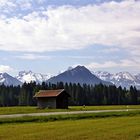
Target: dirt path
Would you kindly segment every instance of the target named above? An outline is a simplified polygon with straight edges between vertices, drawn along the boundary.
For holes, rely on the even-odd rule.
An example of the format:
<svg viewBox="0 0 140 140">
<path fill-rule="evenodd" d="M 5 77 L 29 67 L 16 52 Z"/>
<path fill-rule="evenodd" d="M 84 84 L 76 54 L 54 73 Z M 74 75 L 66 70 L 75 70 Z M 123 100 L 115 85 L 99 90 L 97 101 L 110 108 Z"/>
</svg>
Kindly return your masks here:
<svg viewBox="0 0 140 140">
<path fill-rule="evenodd" d="M 139 110 L 140 112 L 140 109 L 122 109 L 118 110 L 98 110 L 94 111 L 96 110 L 92 111 L 77 111 L 63 112 L 54 112 L 40 113 L 35 113 L 21 114 L 16 114 L 4 115 L 0 115 L 0 118 L 14 118 L 18 117 L 31 116 L 43 116 L 56 115 L 71 114 L 77 114 L 92 113 L 96 113 L 111 112 L 119 112 L 134 111 Z"/>
</svg>

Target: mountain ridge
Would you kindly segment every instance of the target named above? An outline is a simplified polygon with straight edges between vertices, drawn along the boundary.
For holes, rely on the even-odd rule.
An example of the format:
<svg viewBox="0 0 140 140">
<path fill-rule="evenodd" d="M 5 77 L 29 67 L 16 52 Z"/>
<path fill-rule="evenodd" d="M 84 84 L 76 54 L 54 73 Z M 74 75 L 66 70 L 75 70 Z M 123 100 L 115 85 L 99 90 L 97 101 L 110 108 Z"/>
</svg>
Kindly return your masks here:
<svg viewBox="0 0 140 140">
<path fill-rule="evenodd" d="M 40 73 L 35 73 L 30 70 L 31 71 L 20 71 L 16 77 L 17 79 L 23 83 L 25 82 L 28 83 L 36 81 L 34 82 L 38 83 L 41 83 L 49 79 L 51 77 L 49 75 L 45 75 Z"/>
<path fill-rule="evenodd" d="M 56 84 L 57 82 L 61 82 L 61 81 L 65 83 L 72 83 L 89 84 L 93 85 L 103 83 L 101 84 L 110 85 L 112 84 L 109 82 L 104 81 L 100 79 L 91 73 L 86 67 L 82 66 L 77 66 L 77 67 L 69 69 L 58 75 L 53 77 L 46 81 L 48 82 Z"/>
<path fill-rule="evenodd" d="M 32 81 L 34 81 L 39 84 L 43 82 L 52 82 L 57 83 L 57 81 L 59 81 L 77 83 L 84 84 L 82 83 L 91 84 L 96 84 L 103 83 L 103 85 L 105 81 L 105 84 L 109 85 L 109 83 L 112 83 L 118 87 L 121 86 L 124 88 L 125 87 L 128 89 L 131 85 L 137 87 L 135 88 L 140 89 L 140 73 L 136 74 L 132 74 L 126 71 L 115 73 L 113 74 L 106 71 L 95 71 L 93 72 L 83 66 L 77 66 L 74 68 L 70 67 L 65 71 L 55 76 L 51 77 L 50 75 L 46 75 L 39 73 L 35 73 L 30 70 L 31 71 L 20 71 L 16 77 L 12 77 L 12 76 L 6 73 L 0 73 L 0 84 L 11 85 L 17 86 L 18 85 L 22 85 L 24 82 L 29 83 Z M 51 80 L 55 78 L 56 79 L 57 77 L 57 80 Z M 65 76 L 62 75 L 65 74 Z M 73 80 L 74 79 L 76 80 Z"/>
<path fill-rule="evenodd" d="M 140 89 L 140 74 L 138 74 L 134 75 L 126 71 L 115 73 L 113 74 L 108 72 L 102 71 L 97 71 L 92 73 L 94 74 L 101 79 L 105 79 L 104 80 L 112 82 L 113 84 L 117 86 L 117 87 L 122 86 L 123 88 L 126 87 L 127 89 L 131 87 L 129 86 L 134 86 L 139 89 Z"/>
</svg>

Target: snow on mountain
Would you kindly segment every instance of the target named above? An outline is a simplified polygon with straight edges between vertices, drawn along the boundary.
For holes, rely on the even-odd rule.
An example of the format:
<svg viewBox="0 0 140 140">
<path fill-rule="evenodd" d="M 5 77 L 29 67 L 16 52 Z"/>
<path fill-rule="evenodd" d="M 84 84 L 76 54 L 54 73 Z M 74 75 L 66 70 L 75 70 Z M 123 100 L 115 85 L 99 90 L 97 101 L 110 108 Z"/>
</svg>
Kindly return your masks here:
<svg viewBox="0 0 140 140">
<path fill-rule="evenodd" d="M 92 73 L 94 74 L 99 78 L 106 81 L 110 81 L 111 78 L 113 74 L 110 73 L 105 71 L 97 71 Z"/>
<path fill-rule="evenodd" d="M 0 73 L 0 84 L 3 84 L 7 86 L 13 85 L 14 86 L 22 85 L 22 82 L 21 82 L 15 78 L 6 73 Z"/>
<path fill-rule="evenodd" d="M 130 80 L 131 81 L 135 81 L 136 79 L 133 75 L 128 72 L 118 72 L 120 73 L 116 73 L 114 76 L 114 78 L 118 80 L 123 79 Z"/>
<path fill-rule="evenodd" d="M 102 83 L 106 85 L 108 85 L 112 84 L 112 83 L 104 81 L 100 79 L 96 76 L 91 73 L 88 69 L 83 66 L 78 66 L 74 68 L 70 68 L 64 72 L 54 77 L 50 78 L 47 82 L 55 83 L 59 82 L 63 81 L 61 82 L 67 83 L 65 82 L 70 83 L 78 83 L 82 84 L 86 83 L 87 84 L 91 84 L 93 85 Z"/>
<path fill-rule="evenodd" d="M 17 74 L 16 78 L 23 83 L 26 82 L 26 83 L 30 83 L 32 80 L 32 82 L 35 81 L 37 83 L 42 83 L 42 82 L 47 80 L 51 77 L 49 75 L 45 75 L 38 73 L 34 73 L 31 71 L 20 71 L 18 75 Z"/>
<path fill-rule="evenodd" d="M 120 72 L 115 74 L 107 73 L 109 72 L 96 71 L 98 72 L 93 72 L 93 74 L 94 74 L 101 79 L 104 80 L 111 82 L 117 86 L 117 87 L 121 86 L 123 87 L 130 88 L 131 84 L 133 86 L 136 86 L 139 90 L 140 88 L 140 75 L 136 75 L 136 76 L 131 74 L 128 72 Z"/>
<path fill-rule="evenodd" d="M 134 75 L 136 79 L 140 81 L 140 73 L 139 73 L 135 75 Z"/>
<path fill-rule="evenodd" d="M 18 85 L 22 85 L 23 82 L 29 83 L 32 81 L 34 81 L 38 83 L 42 83 L 44 81 L 55 83 L 62 81 L 65 82 L 70 83 L 77 83 L 84 84 L 82 83 L 91 84 L 97 84 L 102 83 L 108 85 L 109 85 L 112 83 L 118 87 L 120 86 L 125 87 L 128 89 L 129 89 L 131 85 L 134 86 L 136 86 L 137 89 L 140 89 L 140 73 L 138 74 L 133 75 L 128 72 L 121 72 L 113 74 L 108 72 L 103 71 L 99 71 L 93 72 L 91 73 L 88 69 L 83 66 L 78 66 L 74 68 L 70 67 L 65 71 L 61 73 L 56 76 L 52 77 L 48 75 L 44 75 L 39 73 L 34 73 L 31 71 L 20 71 L 18 75 L 15 77 L 13 77 L 6 73 L 0 73 L 0 84 L 17 86 Z"/>
</svg>

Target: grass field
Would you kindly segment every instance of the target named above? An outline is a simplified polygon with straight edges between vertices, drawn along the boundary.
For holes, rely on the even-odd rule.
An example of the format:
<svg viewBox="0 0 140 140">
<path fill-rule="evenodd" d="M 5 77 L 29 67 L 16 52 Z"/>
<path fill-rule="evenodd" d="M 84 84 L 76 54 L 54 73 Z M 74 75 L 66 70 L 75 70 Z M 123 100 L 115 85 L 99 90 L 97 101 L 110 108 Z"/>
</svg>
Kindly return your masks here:
<svg viewBox="0 0 140 140">
<path fill-rule="evenodd" d="M 0 118 L 0 124 L 6 124 L 15 123 L 19 123 L 36 122 L 50 122 L 55 121 L 68 120 L 72 120 L 87 119 L 91 119 L 104 118 L 123 117 L 128 116 L 126 117 L 131 116 L 131 117 L 134 116 L 140 116 L 140 111 L 136 110 L 138 111 L 125 111 L 121 112 L 123 111 L 117 112 L 106 112 L 94 113 L 90 113 L 74 114 L 57 115 L 41 116 L 25 116 L 21 117 L 7 118 Z"/>
<path fill-rule="evenodd" d="M 90 119 L 72 120 L 58 121 L 52 122 L 32 123 L 12 124 L 6 124 L 0 125 L 0 140 L 140 140 L 140 115 L 138 116 L 118 117 L 114 117 L 95 119 Z"/>
<path fill-rule="evenodd" d="M 118 106 L 120 105 L 117 105 L 113 106 L 85 106 L 85 108 L 81 106 L 70 106 L 69 109 L 47 109 L 41 110 L 36 108 L 38 107 L 0 107 L 0 115 L 5 114 L 17 114 L 30 113 L 34 113 L 47 112 L 51 112 L 66 111 L 71 111 L 86 110 L 106 110 L 121 109 L 140 109 L 140 105 L 131 105 L 127 106 L 125 105 Z"/>
<path fill-rule="evenodd" d="M 0 121 L 0 140 L 140 140 L 140 111 L 136 111 L 114 112 L 95 113 L 91 114 L 58 115 L 50 116 L 38 116 L 34 117 L 28 116 L 16 118 L 1 118 Z M 98 108 L 106 108 L 104 107 L 95 107 Z M 110 106 L 111 107 L 117 109 L 121 109 Z M 79 106 L 75 108 L 79 110 Z M 92 107 L 87 108 L 91 110 Z M 28 106 L 25 110 L 27 110 Z"/>
</svg>

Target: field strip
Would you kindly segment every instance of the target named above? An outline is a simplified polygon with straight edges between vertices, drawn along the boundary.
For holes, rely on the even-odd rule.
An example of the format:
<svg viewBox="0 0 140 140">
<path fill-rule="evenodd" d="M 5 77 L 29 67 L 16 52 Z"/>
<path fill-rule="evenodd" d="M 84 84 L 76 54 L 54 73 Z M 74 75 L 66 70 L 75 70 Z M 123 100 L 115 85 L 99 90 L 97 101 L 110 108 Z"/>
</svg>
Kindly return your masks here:
<svg viewBox="0 0 140 140">
<path fill-rule="evenodd" d="M 19 117 L 32 116 L 44 116 L 57 115 L 61 115 L 76 114 L 82 114 L 93 113 L 97 113 L 112 112 L 120 112 L 135 111 L 140 111 L 140 109 L 121 109 L 117 110 L 98 110 L 94 111 L 96 110 L 92 111 L 77 111 L 63 112 L 53 112 L 39 113 L 35 113 L 21 114 L 16 114 L 4 115 L 0 115 L 0 118 L 15 118 Z"/>
</svg>

